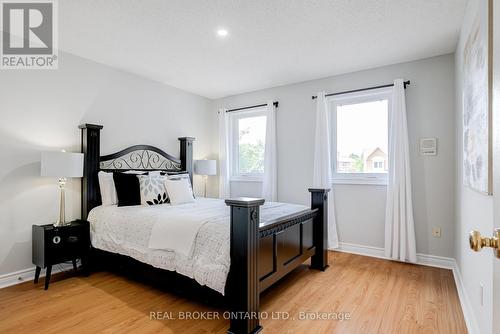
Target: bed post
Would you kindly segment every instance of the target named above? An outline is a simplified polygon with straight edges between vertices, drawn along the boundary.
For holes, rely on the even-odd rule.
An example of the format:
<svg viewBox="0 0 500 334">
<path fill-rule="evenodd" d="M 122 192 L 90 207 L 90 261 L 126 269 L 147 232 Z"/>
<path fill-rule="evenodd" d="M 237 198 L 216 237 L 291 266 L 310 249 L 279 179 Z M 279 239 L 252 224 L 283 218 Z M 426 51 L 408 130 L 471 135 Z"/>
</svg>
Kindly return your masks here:
<svg viewBox="0 0 500 334">
<path fill-rule="evenodd" d="M 230 327 L 228 333 L 243 334 L 258 333 L 262 328 L 259 324 L 259 288 L 258 265 L 259 239 L 259 225 L 260 221 L 259 212 L 259 207 L 264 204 L 264 199 L 244 198 L 227 199 L 225 202 L 230 208 L 231 225 L 230 230 L 230 250 L 231 268 L 227 283 L 227 291 L 230 307 Z"/>
<path fill-rule="evenodd" d="M 88 124 L 83 124 L 78 127 L 82 130 L 81 143 L 81 152 L 84 153 L 84 169 L 81 187 L 81 218 L 85 220 L 87 217 L 91 209 L 99 205 L 100 205 L 100 194 L 98 180 L 98 176 L 100 157 L 100 130 L 104 127 L 100 125 Z"/>
<path fill-rule="evenodd" d="M 328 266 L 328 195 L 329 189 L 320 189 L 310 188 L 308 192 L 311 192 L 311 209 L 318 209 L 318 212 L 313 221 L 313 242 L 316 248 L 316 252 L 311 258 L 311 268 L 324 271 Z"/>
<path fill-rule="evenodd" d="M 180 151 L 181 169 L 188 172 L 190 176 L 191 184 L 193 184 L 193 141 L 196 139 L 192 137 L 182 137 L 177 139 L 180 141 Z"/>
</svg>

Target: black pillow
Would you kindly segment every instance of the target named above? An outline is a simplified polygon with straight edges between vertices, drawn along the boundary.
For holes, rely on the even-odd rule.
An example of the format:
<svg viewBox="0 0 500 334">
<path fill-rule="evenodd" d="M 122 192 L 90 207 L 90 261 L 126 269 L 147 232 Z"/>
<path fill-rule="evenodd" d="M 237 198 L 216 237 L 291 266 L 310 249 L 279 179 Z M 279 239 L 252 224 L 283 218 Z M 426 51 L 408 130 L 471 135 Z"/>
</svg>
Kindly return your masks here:
<svg viewBox="0 0 500 334">
<path fill-rule="evenodd" d="M 140 188 L 139 181 L 136 174 L 117 173 L 113 173 L 113 177 L 115 185 L 119 207 L 125 206 L 141 205 Z"/>
</svg>

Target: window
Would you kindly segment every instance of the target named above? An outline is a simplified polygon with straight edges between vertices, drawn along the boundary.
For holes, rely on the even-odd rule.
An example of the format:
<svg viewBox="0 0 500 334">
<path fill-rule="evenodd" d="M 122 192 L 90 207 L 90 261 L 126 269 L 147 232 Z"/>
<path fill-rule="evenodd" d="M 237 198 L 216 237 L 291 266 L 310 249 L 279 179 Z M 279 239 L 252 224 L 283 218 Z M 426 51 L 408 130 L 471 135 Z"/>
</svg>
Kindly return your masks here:
<svg viewBox="0 0 500 334">
<path fill-rule="evenodd" d="M 262 108 L 255 108 L 245 111 L 236 112 L 230 115 L 231 153 L 231 158 L 232 180 L 261 180 L 264 172 L 264 155 L 266 127 L 266 107 Z"/>
<path fill-rule="evenodd" d="M 331 112 L 332 136 L 332 174 L 334 183 L 361 184 L 386 184 L 388 169 L 388 119 L 392 89 L 378 89 L 374 90 L 346 94 L 329 97 L 329 105 Z"/>
</svg>

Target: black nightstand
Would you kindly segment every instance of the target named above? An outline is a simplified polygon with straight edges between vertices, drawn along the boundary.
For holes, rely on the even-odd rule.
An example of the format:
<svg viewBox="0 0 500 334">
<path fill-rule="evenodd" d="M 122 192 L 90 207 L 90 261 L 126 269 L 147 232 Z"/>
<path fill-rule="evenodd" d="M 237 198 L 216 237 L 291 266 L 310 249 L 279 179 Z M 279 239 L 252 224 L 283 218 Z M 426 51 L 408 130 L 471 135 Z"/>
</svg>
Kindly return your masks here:
<svg viewBox="0 0 500 334">
<path fill-rule="evenodd" d="M 36 264 L 36 269 L 34 282 L 37 283 L 42 268 L 47 268 L 45 282 L 45 290 L 47 290 L 49 285 L 52 267 L 53 265 L 72 260 L 74 269 L 76 272 L 76 259 L 80 258 L 82 263 L 82 268 L 86 273 L 90 248 L 90 231 L 88 221 L 76 220 L 67 225 L 60 227 L 56 227 L 52 224 L 44 225 L 32 225 L 32 241 L 33 239 L 32 254 L 33 264 Z"/>
</svg>

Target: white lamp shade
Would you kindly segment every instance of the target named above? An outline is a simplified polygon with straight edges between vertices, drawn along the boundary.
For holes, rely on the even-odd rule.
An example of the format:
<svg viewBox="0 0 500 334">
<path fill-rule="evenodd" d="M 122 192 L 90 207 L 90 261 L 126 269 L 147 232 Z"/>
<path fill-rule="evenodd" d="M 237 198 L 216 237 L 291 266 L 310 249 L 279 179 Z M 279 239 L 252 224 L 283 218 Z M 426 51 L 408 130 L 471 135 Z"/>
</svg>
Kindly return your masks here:
<svg viewBox="0 0 500 334">
<path fill-rule="evenodd" d="M 218 174 L 217 173 L 217 165 L 216 160 L 196 160 L 194 166 L 194 170 L 195 174 L 201 175 L 205 175 L 209 176 Z"/>
<path fill-rule="evenodd" d="M 41 159 L 41 176 L 64 178 L 69 177 L 83 177 L 83 163 L 84 153 L 78 153 L 60 152 L 54 151 L 52 152 L 42 152 Z"/>
</svg>

